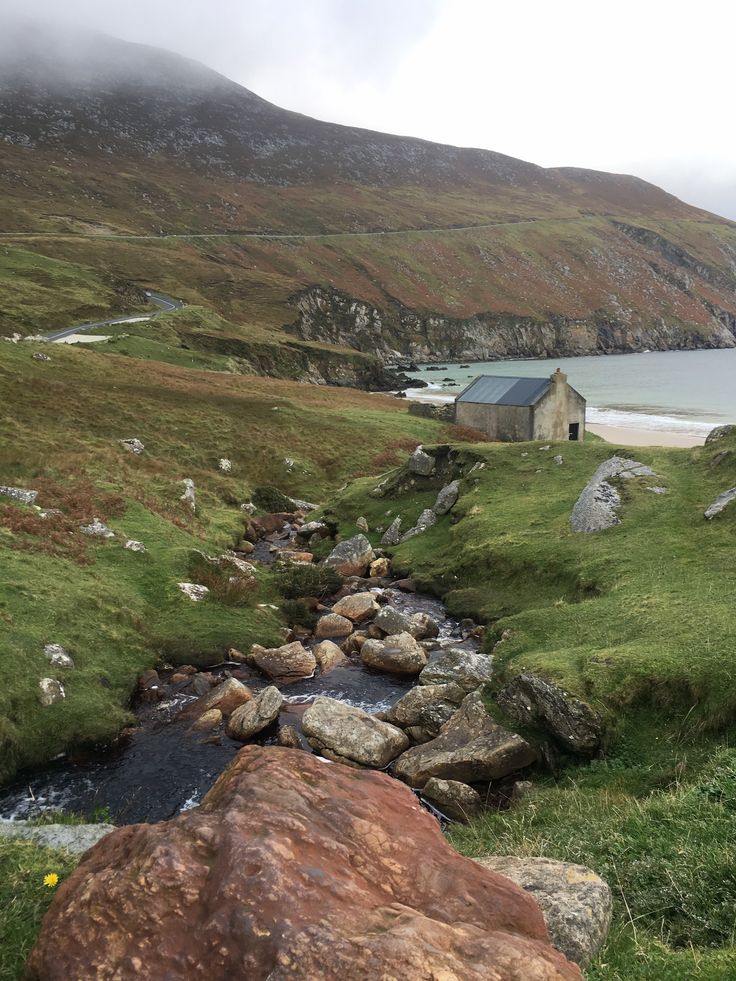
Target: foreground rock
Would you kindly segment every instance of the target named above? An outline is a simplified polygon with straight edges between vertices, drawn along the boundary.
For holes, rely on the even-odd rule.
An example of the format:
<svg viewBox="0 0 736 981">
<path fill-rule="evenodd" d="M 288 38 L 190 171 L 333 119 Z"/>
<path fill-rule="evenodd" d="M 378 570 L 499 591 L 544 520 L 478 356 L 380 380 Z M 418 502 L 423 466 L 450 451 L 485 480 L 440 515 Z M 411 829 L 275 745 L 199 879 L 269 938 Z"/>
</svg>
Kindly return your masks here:
<svg viewBox="0 0 736 981">
<path fill-rule="evenodd" d="M 588 966 L 606 938 L 610 925 L 612 913 L 612 896 L 608 884 L 591 870 L 585 867 L 541 857 L 488 856 L 476 860 L 482 867 L 506 876 L 532 895 L 542 910 L 552 944 L 570 960 L 584 967 Z"/>
<path fill-rule="evenodd" d="M 705 511 L 704 515 L 706 519 L 710 520 L 722 512 L 732 501 L 736 500 L 736 487 L 733 487 L 720 494 Z"/>
<path fill-rule="evenodd" d="M 466 696 L 459 710 L 443 725 L 437 738 L 408 750 L 399 757 L 394 766 L 395 775 L 413 787 L 421 788 L 433 777 L 466 783 L 485 782 L 501 778 L 534 762 L 537 758 L 535 750 L 521 737 L 504 729 L 492 720 L 486 710 L 480 695 L 476 692 Z"/>
<path fill-rule="evenodd" d="M 566 749 L 574 753 L 593 756 L 601 747 L 604 731 L 602 720 L 586 703 L 575 698 L 560 688 L 533 674 L 521 674 L 516 677 L 499 692 L 496 698 L 498 705 L 504 712 L 521 725 L 539 725 Z"/>
<path fill-rule="evenodd" d="M 364 576 L 375 556 L 369 541 L 364 535 L 360 534 L 337 544 L 330 554 L 325 560 L 325 564 L 333 566 L 336 570 L 344 576 Z"/>
<path fill-rule="evenodd" d="M 636 461 L 614 456 L 600 465 L 574 505 L 571 517 L 571 525 L 573 532 L 584 532 L 588 533 L 600 531 L 620 523 L 617 513 L 621 503 L 620 495 L 616 489 L 609 481 L 613 479 L 631 479 L 637 477 L 655 477 L 655 473 L 651 468 Z"/>
<path fill-rule="evenodd" d="M 318 752 L 333 760 L 349 762 L 372 768 L 382 769 L 409 746 L 408 738 L 401 730 L 366 713 L 359 709 L 325 696 L 319 696 L 305 712 L 302 721 L 302 729 L 311 746 Z"/>
<path fill-rule="evenodd" d="M 277 648 L 267 649 L 259 645 L 253 645 L 249 659 L 255 665 L 270 678 L 281 683 L 286 683 L 310 677 L 314 674 L 317 662 L 313 653 L 305 649 L 301 643 L 296 641 Z"/>
<path fill-rule="evenodd" d="M 410 676 L 419 674 L 425 667 L 427 663 L 426 653 L 409 632 L 403 632 L 398 634 L 386 636 L 383 640 L 369 639 L 361 647 L 360 654 L 362 662 L 372 668 L 394 674 Z"/>
<path fill-rule="evenodd" d="M 269 726 L 278 718 L 284 699 L 280 691 L 274 686 L 270 686 L 262 691 L 257 697 L 239 706 L 232 714 L 227 724 L 227 734 L 232 738 L 240 740 L 247 740 Z"/>
<path fill-rule="evenodd" d="M 564 981 L 581 978 L 579 970 L 549 945 L 542 915 L 532 898 L 508 880 L 455 853 L 444 840 L 436 821 L 421 810 L 412 793 L 382 774 L 359 772 L 321 762 L 307 753 L 282 748 L 249 746 L 243 749 L 199 806 L 165 823 L 123 826 L 101 841 L 56 892 L 28 964 L 28 978 L 40 981 L 92 978 L 125 981 L 166 978 L 205 981 L 216 979 L 371 979 L 493 981 Z"/>
<path fill-rule="evenodd" d="M 478 651 L 466 650 L 459 648 L 452 648 L 434 654 L 420 676 L 419 681 L 421 685 L 457 684 L 467 692 L 474 691 L 492 678 L 492 661 L 490 657 Z"/>
<path fill-rule="evenodd" d="M 482 798 L 473 788 L 464 783 L 451 780 L 442 780 L 438 778 L 431 778 L 425 785 L 422 792 L 423 797 L 440 810 L 448 817 L 459 822 L 467 822 L 482 809 Z"/>
</svg>

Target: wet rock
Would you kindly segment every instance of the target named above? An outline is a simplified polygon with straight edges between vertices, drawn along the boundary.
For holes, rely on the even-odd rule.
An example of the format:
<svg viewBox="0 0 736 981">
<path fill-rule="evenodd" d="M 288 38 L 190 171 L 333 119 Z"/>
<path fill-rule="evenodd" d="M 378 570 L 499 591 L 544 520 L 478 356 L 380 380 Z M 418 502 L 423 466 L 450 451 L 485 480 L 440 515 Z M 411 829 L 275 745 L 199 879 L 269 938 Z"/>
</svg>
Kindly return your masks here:
<svg viewBox="0 0 736 981">
<path fill-rule="evenodd" d="M 142 441 L 137 438 L 131 438 L 127 439 L 120 440 L 121 445 L 129 452 L 136 455 L 143 453 L 145 447 Z"/>
<path fill-rule="evenodd" d="M 147 552 L 145 545 L 140 541 L 128 539 L 124 544 L 124 548 L 135 553 L 140 553 L 142 554 Z"/>
<path fill-rule="evenodd" d="M 377 627 L 386 634 L 390 634 L 407 633 L 411 632 L 411 619 L 409 615 L 404 614 L 392 606 L 388 605 L 380 609 L 376 617 L 374 622 Z"/>
<path fill-rule="evenodd" d="M 90 852 L 54 896 L 28 965 L 28 978 L 55 981 L 82 978 L 216 979 L 317 978 L 491 981 L 580 981 L 580 971 L 549 945 L 542 915 L 533 899 L 512 882 L 457 854 L 446 842 L 436 821 L 421 809 L 412 793 L 385 775 L 326 764 L 310 754 L 276 747 L 246 746 L 197 807 L 162 823 L 133 825 L 116 829 Z"/>
<path fill-rule="evenodd" d="M 621 503 L 619 492 L 608 482 L 612 479 L 629 479 L 637 477 L 652 477 L 657 476 L 652 469 L 636 461 L 614 456 L 600 465 L 574 505 L 571 517 L 571 525 L 573 532 L 593 533 L 621 523 L 617 513 Z"/>
<path fill-rule="evenodd" d="M 43 651 L 44 655 L 48 660 L 52 666 L 63 668 L 74 668 L 74 661 L 62 645 L 54 643 L 44 644 Z"/>
<path fill-rule="evenodd" d="M 440 729 L 455 713 L 465 697 L 465 691 L 457 684 L 445 684 L 443 685 L 419 685 L 407 692 L 384 713 L 385 720 L 401 728 L 420 727 L 429 734 L 429 739 L 438 735 Z"/>
<path fill-rule="evenodd" d="M 705 440 L 705 445 L 709 445 L 730 437 L 736 433 L 736 426 L 732 425 L 724 425 L 716 427 L 710 431 Z"/>
<path fill-rule="evenodd" d="M 98 518 L 94 518 L 90 524 L 80 526 L 81 533 L 89 536 L 110 539 L 115 537 L 115 533 L 105 524 Z"/>
<path fill-rule="evenodd" d="M 386 636 L 383 640 L 369 639 L 361 647 L 360 656 L 363 663 L 372 668 L 394 674 L 411 676 L 417 674 L 427 665 L 427 657 L 424 651 L 408 631 Z"/>
<path fill-rule="evenodd" d="M 388 558 L 383 557 L 376 559 L 370 564 L 369 571 L 370 578 L 383 578 L 389 576 L 391 569 L 391 564 Z"/>
<path fill-rule="evenodd" d="M 432 509 L 425 509 L 420 515 L 414 527 L 401 536 L 401 542 L 404 542 L 416 536 L 425 532 L 436 523 L 437 516 Z"/>
<path fill-rule="evenodd" d="M 335 613 L 328 613 L 320 618 L 317 622 L 314 632 L 315 637 L 319 639 L 332 638 L 340 638 L 349 636 L 353 630 L 353 623 L 347 618 Z"/>
<path fill-rule="evenodd" d="M 482 810 L 482 797 L 468 784 L 453 780 L 445 780 L 437 778 L 431 778 L 425 785 L 421 794 L 448 817 L 459 822 L 467 822 Z"/>
<path fill-rule="evenodd" d="M 221 472 L 226 473 L 231 473 L 233 468 L 231 460 L 223 457 L 218 459 L 218 468 Z"/>
<path fill-rule="evenodd" d="M 532 747 L 521 737 L 504 729 L 493 721 L 486 710 L 480 695 L 476 692 L 466 696 L 460 708 L 441 729 L 438 737 L 425 744 L 411 748 L 401 755 L 394 765 L 394 774 L 413 787 L 423 787 L 431 777 L 470 783 L 483 782 L 499 779 L 536 761 L 536 754 Z"/>
<path fill-rule="evenodd" d="M 422 446 L 418 446 L 411 455 L 407 465 L 410 473 L 422 476 L 430 476 L 435 468 L 436 463 L 435 458 L 430 455 L 423 450 Z"/>
<path fill-rule="evenodd" d="M 28 489 L 9 486 L 0 486 L 0 497 L 7 497 L 18 501 L 22 503 L 33 504 L 38 496 L 38 491 Z"/>
<path fill-rule="evenodd" d="M 208 731 L 214 729 L 222 722 L 223 714 L 219 708 L 213 708 L 201 714 L 195 721 L 192 728 L 198 731 Z"/>
<path fill-rule="evenodd" d="M 325 696 L 318 696 L 305 712 L 302 721 L 302 729 L 311 746 L 320 754 L 327 750 L 337 757 L 367 767 L 382 769 L 409 746 L 409 741 L 405 734 L 398 728 L 375 718 L 362 710 Z"/>
<path fill-rule="evenodd" d="M 466 650 L 459 648 L 450 648 L 432 655 L 427 666 L 422 672 L 419 679 L 420 685 L 431 685 L 456 683 L 467 692 L 474 691 L 492 678 L 492 658 L 478 651 Z"/>
<path fill-rule="evenodd" d="M 198 714 L 217 708 L 224 715 L 228 715 L 241 705 L 253 699 L 253 694 L 249 688 L 235 678 L 228 678 L 207 692 L 195 705 Z"/>
<path fill-rule="evenodd" d="M 185 478 L 180 483 L 185 487 L 180 499 L 190 510 L 192 513 L 196 513 L 196 494 L 194 481 L 190 478 Z"/>
<path fill-rule="evenodd" d="M 417 589 L 416 585 L 413 579 L 409 578 L 395 580 L 390 586 L 406 593 L 416 593 Z"/>
<path fill-rule="evenodd" d="M 61 701 L 65 698 L 65 691 L 63 685 L 55 679 L 49 678 L 41 678 L 39 681 L 39 700 L 42 706 L 47 707 Z"/>
<path fill-rule="evenodd" d="M 705 511 L 704 515 L 706 519 L 710 520 L 719 514 L 734 500 L 736 500 L 736 486 L 720 494 Z"/>
<path fill-rule="evenodd" d="M 612 911 L 612 896 L 608 884 L 595 873 L 586 867 L 540 857 L 488 856 L 476 860 L 482 867 L 507 877 L 533 896 L 541 909 L 548 929 L 551 943 L 569 959 L 584 968 L 588 966 L 604 942 L 610 926 Z"/>
<path fill-rule="evenodd" d="M 213 682 L 210 677 L 203 673 L 199 673 L 193 677 L 190 686 L 190 691 L 199 697 L 206 695 L 212 687 Z"/>
<path fill-rule="evenodd" d="M 270 686 L 259 693 L 257 697 L 239 706 L 232 714 L 227 723 L 227 734 L 232 738 L 245 741 L 260 732 L 275 721 L 278 717 L 284 701 L 282 693 L 274 686 Z"/>
<path fill-rule="evenodd" d="M 562 689 L 533 674 L 521 674 L 511 680 L 496 696 L 497 703 L 504 712 L 521 725 L 539 725 L 567 750 L 581 755 L 592 755 L 600 749 L 604 733 L 604 727 L 601 719 L 587 704 L 570 695 Z"/>
<path fill-rule="evenodd" d="M 279 727 L 277 739 L 278 745 L 284 747 L 296 749 L 302 749 L 302 744 L 298 732 L 295 727 L 288 725 Z"/>
<path fill-rule="evenodd" d="M 364 576 L 371 562 L 376 558 L 369 540 L 361 534 L 337 544 L 330 554 L 325 560 L 325 564 L 332 566 L 344 576 Z"/>
<path fill-rule="evenodd" d="M 347 618 L 355 623 L 359 623 L 372 617 L 378 612 L 380 608 L 373 593 L 367 591 L 348 595 L 339 600 L 332 608 L 333 613 Z"/>
<path fill-rule="evenodd" d="M 368 534 L 369 530 L 369 526 L 367 520 L 364 516 L 360 516 L 356 521 L 356 526 L 361 533 Z"/>
<path fill-rule="evenodd" d="M 459 496 L 460 484 L 459 480 L 454 480 L 439 491 L 433 509 L 436 515 L 443 515 L 449 512 L 455 505 Z"/>
<path fill-rule="evenodd" d="M 209 588 L 201 584 L 198 584 L 186 582 L 179 582 L 177 585 L 181 592 L 191 600 L 194 602 L 199 602 L 205 599 L 209 592 Z"/>
<path fill-rule="evenodd" d="M 259 645 L 252 645 L 249 661 L 254 664 L 266 675 L 277 682 L 287 683 L 312 676 L 316 669 L 316 662 L 314 654 L 310 651 L 306 650 L 300 642 L 296 641 L 277 648 L 267 649 Z"/>
<path fill-rule="evenodd" d="M 401 530 L 402 520 L 401 516 L 397 516 L 391 523 L 381 539 L 381 544 L 389 547 L 398 545 L 401 540 Z"/>
<path fill-rule="evenodd" d="M 325 674 L 337 667 L 345 665 L 349 663 L 348 659 L 339 646 L 329 640 L 324 640 L 313 648 L 313 654 L 322 674 Z"/>
<path fill-rule="evenodd" d="M 418 640 L 423 640 L 435 638 L 439 635 L 439 626 L 433 618 L 426 613 L 422 612 L 418 612 L 410 616 L 409 632 Z"/>
</svg>

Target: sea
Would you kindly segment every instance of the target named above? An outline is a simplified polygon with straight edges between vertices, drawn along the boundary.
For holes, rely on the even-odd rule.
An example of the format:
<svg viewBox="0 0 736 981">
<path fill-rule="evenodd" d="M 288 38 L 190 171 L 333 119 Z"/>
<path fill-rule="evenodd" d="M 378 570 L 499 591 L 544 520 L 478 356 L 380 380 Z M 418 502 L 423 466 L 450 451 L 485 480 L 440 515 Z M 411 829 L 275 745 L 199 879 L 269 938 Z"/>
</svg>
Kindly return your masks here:
<svg viewBox="0 0 736 981">
<path fill-rule="evenodd" d="M 491 362 L 440 362 L 434 365 L 424 365 L 410 374 L 428 383 L 428 388 L 407 389 L 407 397 L 423 401 L 449 402 L 476 376 L 482 374 L 529 377 L 546 377 L 558 367 L 567 374 L 569 384 L 587 399 L 587 424 L 637 429 L 660 430 L 703 438 L 716 426 L 736 422 L 736 349 L 675 352 L 658 352 L 534 360 L 507 360 Z"/>
</svg>

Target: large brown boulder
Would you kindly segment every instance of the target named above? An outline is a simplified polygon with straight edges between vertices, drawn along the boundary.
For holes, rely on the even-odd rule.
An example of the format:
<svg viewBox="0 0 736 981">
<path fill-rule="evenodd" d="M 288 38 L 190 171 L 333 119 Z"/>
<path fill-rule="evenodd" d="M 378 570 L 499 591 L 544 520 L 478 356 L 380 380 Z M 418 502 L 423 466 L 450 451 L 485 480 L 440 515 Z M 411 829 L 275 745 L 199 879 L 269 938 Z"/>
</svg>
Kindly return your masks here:
<svg viewBox="0 0 736 981">
<path fill-rule="evenodd" d="M 372 618 L 379 611 L 379 605 L 372 593 L 367 591 L 348 595 L 339 600 L 333 607 L 333 613 L 347 618 L 356 623 Z"/>
<path fill-rule="evenodd" d="M 312 676 L 316 669 L 316 660 L 311 651 L 306 650 L 300 642 L 296 641 L 277 648 L 267 649 L 255 643 L 252 647 L 249 660 L 254 664 L 265 674 L 273 680 L 284 683 L 294 681 Z"/>
<path fill-rule="evenodd" d="M 394 764 L 394 773 L 401 779 L 413 787 L 421 788 L 433 777 L 466 783 L 485 782 L 501 778 L 536 761 L 536 752 L 524 739 L 496 724 L 487 713 L 480 694 L 476 692 L 466 696 L 460 708 L 442 728 L 435 739 L 412 748 L 402 754 Z"/>
<path fill-rule="evenodd" d="M 386 636 L 383 640 L 369 639 L 361 647 L 360 655 L 363 663 L 372 668 L 394 674 L 410 676 L 419 674 L 426 666 L 427 660 L 426 652 L 408 632 L 403 632 L 398 634 Z"/>
<path fill-rule="evenodd" d="M 331 759 L 367 767 L 382 769 L 410 745 L 408 737 L 398 728 L 374 717 L 358 708 L 325 696 L 318 696 L 305 712 L 302 721 L 302 730 L 313 749 Z"/>
<path fill-rule="evenodd" d="M 72 978 L 100 981 L 157 981 L 166 978 L 194 981 L 317 979 L 363 981 L 386 977 L 414 981 L 457 978 L 466 981 L 581 981 L 580 970 L 550 946 L 541 912 L 533 899 L 514 883 L 455 853 L 444 839 L 436 821 L 422 810 L 411 792 L 385 775 L 323 763 L 307 753 L 278 747 L 245 746 L 198 807 L 160 824 L 119 827 L 94 847 L 56 893 L 28 963 L 30 981 L 68 981 Z"/>
</svg>

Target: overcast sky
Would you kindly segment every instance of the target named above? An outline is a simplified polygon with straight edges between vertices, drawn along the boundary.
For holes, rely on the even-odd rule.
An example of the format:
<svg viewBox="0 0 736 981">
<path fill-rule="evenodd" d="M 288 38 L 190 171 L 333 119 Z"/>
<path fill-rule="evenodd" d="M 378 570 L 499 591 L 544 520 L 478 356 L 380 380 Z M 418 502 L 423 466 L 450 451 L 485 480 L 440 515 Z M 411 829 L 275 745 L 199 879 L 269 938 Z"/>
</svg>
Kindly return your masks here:
<svg viewBox="0 0 736 981">
<path fill-rule="evenodd" d="M 733 130 L 733 74 L 736 13 L 730 0 L 437 0 L 23 0 L 23 12 L 45 18 L 63 16 L 133 41 L 144 41 L 194 57 L 281 106 L 329 120 L 462 145 L 485 147 L 547 166 L 570 165 L 637 174 L 698 205 L 736 219 L 736 135 Z M 0 0 L 0 12 L 11 7 L 10 0 Z"/>
</svg>

